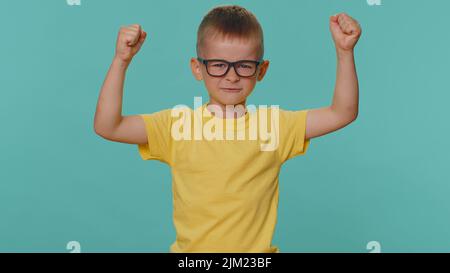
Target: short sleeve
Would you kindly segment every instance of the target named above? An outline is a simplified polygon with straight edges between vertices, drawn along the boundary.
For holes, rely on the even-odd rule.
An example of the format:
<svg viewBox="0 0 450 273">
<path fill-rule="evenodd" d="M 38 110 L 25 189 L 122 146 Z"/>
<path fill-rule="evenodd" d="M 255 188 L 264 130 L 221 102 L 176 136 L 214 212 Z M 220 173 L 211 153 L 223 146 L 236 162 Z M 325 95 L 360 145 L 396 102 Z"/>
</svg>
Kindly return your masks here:
<svg viewBox="0 0 450 273">
<path fill-rule="evenodd" d="M 310 139 L 305 139 L 306 131 L 306 117 L 309 110 L 292 111 L 280 110 L 280 139 L 279 148 L 280 158 L 282 163 L 296 156 L 305 154 L 309 147 Z"/>
<path fill-rule="evenodd" d="M 147 144 L 138 144 L 138 150 L 140 155 L 143 160 L 158 160 L 171 165 L 172 161 L 172 149 L 171 126 L 171 121 L 172 121 L 170 109 L 166 109 L 161 111 L 150 114 L 142 114 L 138 116 L 141 116 L 145 124 L 145 128 L 147 135 Z"/>
</svg>

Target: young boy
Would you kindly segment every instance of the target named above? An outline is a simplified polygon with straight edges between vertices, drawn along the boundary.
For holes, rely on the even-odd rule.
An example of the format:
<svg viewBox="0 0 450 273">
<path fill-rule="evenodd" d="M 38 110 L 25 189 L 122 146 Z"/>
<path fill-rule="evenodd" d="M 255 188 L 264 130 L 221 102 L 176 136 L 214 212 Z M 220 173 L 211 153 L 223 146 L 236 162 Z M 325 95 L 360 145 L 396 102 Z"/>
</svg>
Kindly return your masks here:
<svg viewBox="0 0 450 273">
<path fill-rule="evenodd" d="M 269 61 L 263 59 L 263 31 L 255 16 L 247 10 L 239 6 L 221 6 L 213 9 L 203 18 L 197 33 L 197 58 L 191 58 L 192 73 L 197 80 L 203 80 L 209 95 L 209 102 L 190 109 L 182 108 L 166 109 L 150 114 L 122 116 L 121 112 L 124 78 L 128 66 L 145 41 L 147 34 L 138 24 L 121 28 L 118 36 L 115 55 L 101 90 L 94 121 L 95 132 L 107 140 L 136 144 L 143 160 L 159 160 L 166 163 L 171 167 L 173 183 L 173 217 L 177 238 L 170 248 L 170 252 L 279 252 L 279 248 L 271 244 L 277 216 L 278 194 L 278 177 L 281 165 L 289 159 L 306 153 L 311 138 L 321 136 L 344 127 L 356 119 L 358 112 L 358 82 L 355 67 L 353 50 L 362 32 L 357 21 L 342 13 L 330 17 L 330 29 L 336 49 L 337 59 L 337 74 L 333 100 L 330 106 L 317 109 L 290 111 L 274 108 L 256 113 L 254 108 L 247 107 L 246 100 L 253 90 L 257 81 L 263 80 L 269 66 Z M 265 129 L 269 123 L 270 135 L 264 135 L 265 130 L 252 128 L 255 124 Z M 264 146 L 264 141 L 273 141 L 270 146 Z M 251 139 L 251 135 L 261 137 Z M 228 111 L 233 108 L 241 111 Z M 238 139 L 232 138 L 236 134 Z"/>
</svg>

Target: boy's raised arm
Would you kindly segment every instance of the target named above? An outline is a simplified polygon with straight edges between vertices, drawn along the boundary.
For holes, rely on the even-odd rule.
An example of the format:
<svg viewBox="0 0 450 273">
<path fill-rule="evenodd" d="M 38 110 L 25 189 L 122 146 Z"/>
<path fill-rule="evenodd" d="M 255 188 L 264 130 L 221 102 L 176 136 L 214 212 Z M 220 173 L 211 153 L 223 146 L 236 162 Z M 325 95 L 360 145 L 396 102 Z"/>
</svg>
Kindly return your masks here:
<svg viewBox="0 0 450 273">
<path fill-rule="evenodd" d="M 131 25 L 126 27 L 122 27 L 119 32 L 116 44 L 116 53 L 105 79 L 99 95 L 94 121 L 94 129 L 97 134 L 108 140 L 133 144 L 143 144 L 147 143 L 147 137 L 144 122 L 139 115 L 122 116 L 122 105 L 123 89 L 126 71 L 132 59 L 140 49 L 147 35 L 142 29 L 140 25 Z"/>
<path fill-rule="evenodd" d="M 358 22 L 346 14 L 342 13 L 330 17 L 330 29 L 336 47 L 337 61 L 337 69 L 335 89 L 332 104 L 326 107 L 309 110 L 307 114 L 306 129 L 306 133 L 305 138 L 307 139 L 316 137 L 330 133 L 344 127 L 355 120 L 358 114 L 358 95 L 359 91 L 358 82 L 354 59 L 354 54 L 353 50 L 361 34 L 361 29 Z"/>
</svg>

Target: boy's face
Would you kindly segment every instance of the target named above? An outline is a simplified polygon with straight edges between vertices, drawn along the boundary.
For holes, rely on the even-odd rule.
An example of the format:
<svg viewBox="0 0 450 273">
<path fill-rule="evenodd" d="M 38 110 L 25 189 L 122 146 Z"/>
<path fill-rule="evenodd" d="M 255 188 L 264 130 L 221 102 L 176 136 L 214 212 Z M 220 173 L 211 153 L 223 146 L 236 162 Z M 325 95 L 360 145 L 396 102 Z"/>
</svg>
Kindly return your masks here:
<svg viewBox="0 0 450 273">
<path fill-rule="evenodd" d="M 212 76 L 208 74 L 205 65 L 195 58 L 191 58 L 191 67 L 193 74 L 197 80 L 204 80 L 207 89 L 209 94 L 211 104 L 217 104 L 221 106 L 243 104 L 245 105 L 246 99 L 251 93 L 256 85 L 256 81 L 262 80 L 268 68 L 269 62 L 265 61 L 258 66 L 255 75 L 250 77 L 241 77 L 236 72 L 231 65 L 226 75 L 218 77 Z M 235 38 L 231 38 L 225 39 L 222 38 L 218 39 L 205 39 L 202 49 L 200 57 L 206 60 L 211 59 L 218 59 L 225 60 L 229 62 L 233 62 L 241 60 L 258 60 L 258 42 L 254 39 L 243 40 Z M 235 88 L 238 90 L 230 90 L 226 88 Z"/>
</svg>

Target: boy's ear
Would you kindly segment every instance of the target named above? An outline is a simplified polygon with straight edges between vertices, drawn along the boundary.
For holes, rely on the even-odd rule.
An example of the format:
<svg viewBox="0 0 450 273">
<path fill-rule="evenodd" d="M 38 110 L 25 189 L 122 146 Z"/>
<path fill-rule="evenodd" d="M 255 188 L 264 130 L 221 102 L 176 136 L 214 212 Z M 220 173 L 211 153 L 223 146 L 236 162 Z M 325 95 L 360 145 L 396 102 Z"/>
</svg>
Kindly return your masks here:
<svg viewBox="0 0 450 273">
<path fill-rule="evenodd" d="M 191 58 L 190 63 L 193 76 L 199 81 L 203 80 L 201 69 L 201 63 L 195 58 Z"/>
<path fill-rule="evenodd" d="M 264 60 L 262 64 L 261 64 L 259 68 L 259 72 L 257 78 L 258 81 L 261 81 L 264 77 L 267 71 L 269 66 L 269 62 L 268 60 Z"/>
</svg>

